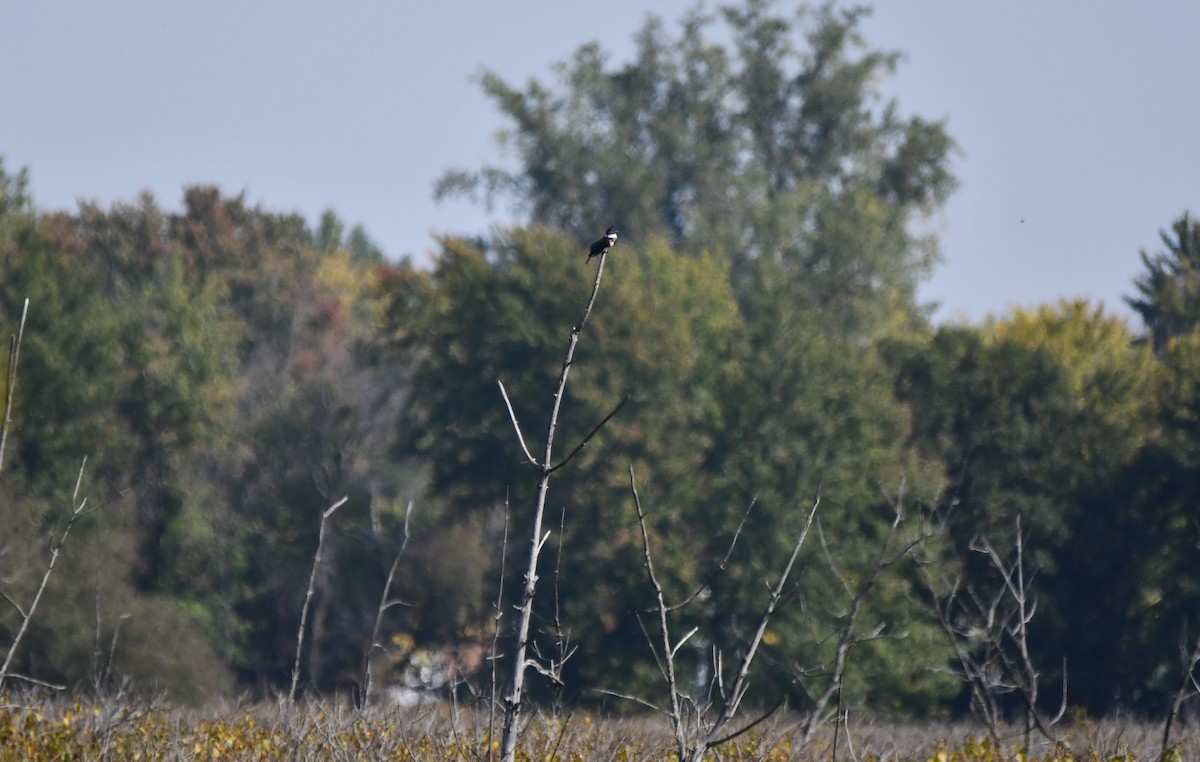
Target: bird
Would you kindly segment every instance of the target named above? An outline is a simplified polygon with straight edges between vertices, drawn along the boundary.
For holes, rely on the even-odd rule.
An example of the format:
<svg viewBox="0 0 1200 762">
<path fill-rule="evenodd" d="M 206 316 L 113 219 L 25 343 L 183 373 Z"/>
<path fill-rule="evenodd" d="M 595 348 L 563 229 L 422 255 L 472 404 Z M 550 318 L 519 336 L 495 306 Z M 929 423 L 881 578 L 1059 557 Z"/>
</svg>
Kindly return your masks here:
<svg viewBox="0 0 1200 762">
<path fill-rule="evenodd" d="M 609 226 L 605 234 L 591 245 L 588 258 L 588 263 L 593 257 L 603 254 L 616 244 L 619 234 L 615 227 Z"/>
</svg>

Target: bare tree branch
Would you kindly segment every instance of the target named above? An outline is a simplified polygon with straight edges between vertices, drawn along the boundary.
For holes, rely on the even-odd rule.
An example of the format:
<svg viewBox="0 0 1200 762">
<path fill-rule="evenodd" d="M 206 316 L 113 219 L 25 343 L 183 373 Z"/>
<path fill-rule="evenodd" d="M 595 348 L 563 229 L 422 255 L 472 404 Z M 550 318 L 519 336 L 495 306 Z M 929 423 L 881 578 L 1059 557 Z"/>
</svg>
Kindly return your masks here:
<svg viewBox="0 0 1200 762">
<path fill-rule="evenodd" d="M 967 649 L 971 633 L 961 631 L 955 623 L 955 609 L 958 605 L 961 579 L 955 578 L 952 584 L 940 586 L 949 588 L 948 592 L 941 594 L 927 563 L 917 565 L 923 581 L 932 598 L 932 606 L 941 628 L 947 635 L 960 667 L 959 679 L 966 683 L 971 693 L 970 704 L 973 713 L 986 724 L 992 741 L 999 747 L 1000 743 L 1000 710 L 992 693 L 988 688 L 986 666 L 974 658 Z"/>
<path fill-rule="evenodd" d="M 622 693 L 606 689 L 595 689 L 596 693 L 602 694 L 629 701 L 659 713 L 666 713 L 662 708 L 649 702 L 642 698 L 631 694 Z"/>
<path fill-rule="evenodd" d="M 631 398 L 631 393 L 626 393 L 622 399 L 610 413 L 595 426 L 563 460 L 549 469 L 551 474 L 564 466 L 568 463 L 583 449 L 599 430 L 611 420 L 624 406 Z"/>
<path fill-rule="evenodd" d="M 543 661 L 535 668 L 547 675 L 556 686 L 563 687 L 565 684 L 562 678 L 562 669 L 578 649 L 571 644 L 569 631 L 564 627 L 561 614 L 560 588 L 563 542 L 565 535 L 565 522 L 566 510 L 564 505 L 560 512 L 560 532 L 558 538 L 555 564 L 553 593 L 554 601 L 554 615 L 553 624 L 555 645 L 557 653 L 556 658 L 544 659 L 539 652 L 538 657 Z M 562 696 L 560 691 L 556 698 Z"/>
<path fill-rule="evenodd" d="M 985 595 L 974 586 L 956 579 L 948 591 L 938 589 L 926 565 L 920 569 L 933 599 L 934 609 L 943 630 L 949 638 L 961 668 L 960 677 L 970 688 L 972 710 L 986 722 L 994 741 L 998 743 L 1001 714 L 996 694 L 1013 693 L 1019 697 L 1025 709 L 1024 746 L 1030 752 L 1035 729 L 1046 741 L 1055 742 L 1054 727 L 1066 714 L 1068 687 L 1066 661 L 1063 662 L 1062 697 L 1058 711 L 1051 717 L 1039 709 L 1039 685 L 1041 676 L 1029 650 L 1029 629 L 1037 610 L 1037 603 L 1031 593 L 1031 584 L 1036 575 L 1028 573 L 1025 555 L 1025 539 L 1019 515 L 1016 520 L 1012 561 L 1007 561 L 985 537 L 975 537 L 968 547 L 986 558 L 990 567 L 1000 578 L 994 594 Z"/>
<path fill-rule="evenodd" d="M 15 609 L 22 618 L 26 617 L 26 613 L 23 607 L 7 594 L 4 590 L 0 589 L 0 596 Z"/>
<path fill-rule="evenodd" d="M 69 532 L 76 522 L 86 515 L 85 508 L 87 500 L 77 502 L 87 458 L 85 457 L 82 461 L 72 496 L 72 511 L 60 535 L 51 544 L 49 561 L 38 588 L 32 600 L 23 613 L 21 624 L 8 650 L 3 665 L 0 665 L 0 691 L 2 691 L 6 678 L 10 677 L 9 670 L 15 655 L 26 633 L 47 586 Z M 15 602 L 11 601 L 15 607 Z"/>
<path fill-rule="evenodd" d="M 677 603 L 668 606 L 668 611 L 673 611 L 683 608 L 709 588 L 720 574 L 724 572 L 732 555 L 750 514 L 757 502 L 757 496 L 751 501 L 742 517 L 725 554 L 721 561 L 701 584 L 685 599 Z"/>
<path fill-rule="evenodd" d="M 25 298 L 23 305 L 22 313 L 17 334 L 10 339 L 10 346 L 6 380 L 6 396 L 3 418 L 0 422 L 0 470 L 2 470 L 7 439 L 11 423 L 11 414 L 17 375 L 18 362 L 29 305 L 29 299 Z"/>
<path fill-rule="evenodd" d="M 748 732 L 768 719 L 778 711 L 786 702 L 787 696 L 786 690 L 780 697 L 774 705 L 741 728 L 725 736 L 713 740 L 708 743 L 709 748 L 715 748 L 735 739 L 740 736 Z"/>
<path fill-rule="evenodd" d="M 655 706 L 642 699 L 605 691 L 611 695 L 629 699 L 667 715 L 671 722 L 679 760 L 698 762 L 711 750 L 748 732 L 771 716 L 786 700 L 786 690 L 773 707 L 735 731 L 725 732 L 737 713 L 748 688 L 748 674 L 771 619 L 785 595 L 785 589 L 802 547 L 812 527 L 821 499 L 820 484 L 789 558 L 773 586 L 769 587 L 769 599 L 758 622 L 757 628 L 742 656 L 732 685 L 726 690 L 721 653 L 713 649 L 713 677 L 709 682 L 707 699 L 700 705 L 680 691 L 674 662 L 680 650 L 699 631 L 696 627 L 674 642 L 667 615 L 684 604 L 668 606 L 654 565 L 646 513 L 640 499 L 634 469 L 630 466 L 630 488 L 636 508 L 643 549 L 643 565 L 655 593 L 658 633 L 652 637 L 639 614 L 637 618 L 660 673 L 667 684 L 670 703 L 666 708 Z M 727 563 L 754 503 L 752 502 L 743 516 L 726 555 L 716 573 Z M 709 714 L 716 703 L 716 696 L 720 697 L 721 708 L 714 717 Z M 699 590 L 686 600 L 685 604 L 699 595 Z"/>
<path fill-rule="evenodd" d="M 397 570 L 406 550 L 410 537 L 410 521 L 413 509 L 413 500 L 407 503 L 403 527 L 403 539 L 386 578 L 364 659 L 364 689 L 361 706 L 366 709 L 370 701 L 373 684 L 372 661 L 375 650 L 383 647 L 378 642 L 384 613 L 393 606 L 403 604 L 398 600 L 388 600 Z"/>
<path fill-rule="evenodd" d="M 518 441 L 528 461 L 532 465 L 537 466 L 538 464 L 536 460 L 529 450 L 527 446 L 516 415 L 512 405 L 502 381 L 498 379 L 497 381 L 516 433 Z"/>
<path fill-rule="evenodd" d="M 699 762 L 706 751 L 716 745 L 715 740 L 736 714 L 747 689 L 749 671 L 766 631 L 768 625 L 780 602 L 789 577 L 814 521 L 821 499 L 821 488 L 819 483 L 816 494 L 801 531 L 795 543 L 790 556 L 770 594 L 769 600 L 760 618 L 755 632 L 741 659 L 737 674 L 721 712 L 708 732 L 704 741 L 692 750 L 689 756 L 692 762 Z"/>
<path fill-rule="evenodd" d="M 851 650 L 859 643 L 879 635 L 883 628 L 882 624 L 872 633 L 865 636 L 859 634 L 857 628 L 859 617 L 870 593 L 874 588 L 883 572 L 908 557 L 918 545 L 929 538 L 923 532 L 893 553 L 891 550 L 896 540 L 904 515 L 902 506 L 903 488 L 901 484 L 900 493 L 894 501 L 890 500 L 894 513 L 894 517 L 871 571 L 856 589 L 852 589 L 849 583 L 836 568 L 818 520 L 818 532 L 827 563 L 851 596 L 850 608 L 845 616 L 828 682 L 820 696 L 815 699 L 813 711 L 804 723 L 803 736 L 805 743 L 809 742 L 823 718 L 825 709 L 836 694 L 840 708 L 843 682 Z"/>
<path fill-rule="evenodd" d="M 496 701 L 497 691 L 497 660 L 499 656 L 499 643 L 503 613 L 503 601 L 505 570 L 505 561 L 507 557 L 507 545 L 509 526 L 509 497 L 506 491 L 504 506 L 504 524 L 499 567 L 499 581 L 495 606 L 494 628 L 490 662 L 491 662 L 491 692 L 489 697 L 488 730 L 488 740 L 494 738 Z M 488 743 L 488 758 L 489 762 L 493 759 L 492 743 Z"/>
<path fill-rule="evenodd" d="M 332 505 L 322 513 L 319 529 L 317 548 L 314 555 L 313 563 L 302 609 L 297 639 L 297 645 L 288 700 L 291 705 L 296 701 L 300 672 L 301 658 L 309 608 L 313 597 L 317 572 L 321 559 L 327 521 L 334 512 L 347 502 L 349 496 L 344 496 Z"/>
<path fill-rule="evenodd" d="M 18 673 L 9 673 L 7 676 L 8 679 L 16 680 L 40 687 L 48 688 L 55 691 L 61 691 L 65 690 L 67 686 L 42 680 Z"/>
<path fill-rule="evenodd" d="M 678 647 L 672 647 L 667 617 L 668 609 L 666 605 L 663 590 L 654 570 L 645 515 L 637 489 L 636 479 L 633 466 L 629 465 L 630 487 L 634 500 L 643 543 L 644 565 L 655 592 L 659 616 L 659 626 L 661 638 L 661 659 L 656 655 L 656 659 L 667 683 L 670 702 L 669 714 L 681 760 L 689 746 L 680 710 L 678 689 L 674 666 L 675 658 Z M 679 646 L 683 644 L 685 639 L 680 641 Z"/>
<path fill-rule="evenodd" d="M 1200 685 L 1197 681 L 1196 670 L 1200 663 L 1200 636 L 1198 636 L 1195 643 L 1190 652 L 1187 651 L 1186 630 L 1181 634 L 1180 651 L 1182 673 L 1178 687 L 1173 697 L 1171 707 L 1164 722 L 1160 759 L 1167 759 L 1167 753 L 1170 746 L 1170 739 L 1172 726 L 1185 701 L 1200 694 Z"/>
</svg>

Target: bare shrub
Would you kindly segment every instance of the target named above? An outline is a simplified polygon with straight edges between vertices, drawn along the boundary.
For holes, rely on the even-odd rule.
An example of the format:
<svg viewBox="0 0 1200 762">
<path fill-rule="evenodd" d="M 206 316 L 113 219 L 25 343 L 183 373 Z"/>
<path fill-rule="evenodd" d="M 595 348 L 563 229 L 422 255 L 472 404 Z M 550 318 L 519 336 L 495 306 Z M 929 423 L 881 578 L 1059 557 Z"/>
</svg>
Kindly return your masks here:
<svg viewBox="0 0 1200 762">
<path fill-rule="evenodd" d="M 1053 745 L 1059 740 L 1053 728 L 1064 717 L 1067 706 L 1067 671 L 1064 661 L 1060 705 L 1055 715 L 1046 714 L 1040 706 L 1040 671 L 1033 661 L 1029 646 L 1030 628 L 1037 610 L 1037 602 L 1031 588 L 1037 571 L 1030 569 L 1025 550 L 1026 539 L 1017 516 L 1013 547 L 1003 556 L 986 537 L 976 537 L 970 544 L 971 551 L 982 555 L 995 579 L 990 584 L 982 580 L 965 580 L 961 574 L 949 577 L 928 563 L 922 565 L 922 574 L 937 617 L 954 650 L 958 665 L 957 676 L 969 687 L 971 712 L 986 725 L 993 742 L 1000 745 L 1005 714 L 1000 697 L 1008 695 L 1016 696 L 1023 710 L 1023 738 L 1025 751 L 1031 751 L 1035 731 Z"/>
</svg>

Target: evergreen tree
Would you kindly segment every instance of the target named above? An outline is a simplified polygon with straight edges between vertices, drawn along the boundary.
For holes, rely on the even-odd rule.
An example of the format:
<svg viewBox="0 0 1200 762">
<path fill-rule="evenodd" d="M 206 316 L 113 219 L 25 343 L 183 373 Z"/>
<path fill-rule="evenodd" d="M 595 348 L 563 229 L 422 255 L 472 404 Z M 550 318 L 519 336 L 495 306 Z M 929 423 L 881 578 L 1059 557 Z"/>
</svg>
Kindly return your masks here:
<svg viewBox="0 0 1200 762">
<path fill-rule="evenodd" d="M 1152 255 L 1143 250 L 1139 253 L 1146 270 L 1134 283 L 1139 296 L 1125 299 L 1127 303 L 1142 317 L 1156 353 L 1162 356 L 1171 338 L 1188 333 L 1200 324 L 1200 221 L 1193 220 L 1186 212 L 1172 224 L 1171 232 L 1163 231 L 1159 234 L 1166 250 Z"/>
</svg>

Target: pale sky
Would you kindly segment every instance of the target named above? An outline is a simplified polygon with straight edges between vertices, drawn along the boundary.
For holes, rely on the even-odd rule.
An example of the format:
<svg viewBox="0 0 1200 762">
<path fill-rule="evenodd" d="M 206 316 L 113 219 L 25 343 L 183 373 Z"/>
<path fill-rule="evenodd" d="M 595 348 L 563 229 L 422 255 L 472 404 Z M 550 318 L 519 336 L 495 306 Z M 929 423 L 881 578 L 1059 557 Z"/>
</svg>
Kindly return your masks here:
<svg viewBox="0 0 1200 762">
<path fill-rule="evenodd" d="M 458 201 L 439 205 L 432 200 L 431 185 L 444 169 L 505 161 L 490 136 L 505 124 L 471 77 L 485 66 L 514 82 L 551 78 L 551 67 L 586 42 L 600 38 L 616 66 L 632 55 L 632 36 L 650 11 L 665 17 L 669 30 L 694 0 L 527 1 L 319 2 L 312 0 L 208 0 L 188 3 L 147 0 L 0 0 L 0 150 L 10 171 L 28 167 L 36 204 L 43 209 L 74 209 L 78 201 L 129 202 L 148 189 L 165 209 L 179 209 L 184 185 L 210 183 L 276 211 L 298 211 L 314 222 L 330 206 L 349 224 L 361 223 L 387 254 L 427 261 L 435 232 L 478 234 L 510 219 Z M 933 224 L 941 236 L 943 260 L 919 294 L 942 305 L 937 318 L 973 320 L 1066 297 L 1088 297 L 1120 315 L 1141 266 L 1136 252 L 1161 248 L 1157 234 L 1186 210 L 1200 215 L 1200 61 L 1195 54 L 1200 4 L 1191 0 L 1140 2 L 967 3 L 948 0 L 880 0 L 863 27 L 869 46 L 906 52 L 896 77 L 882 85 L 904 113 L 944 119 L 962 151 L 953 165 L 962 185 Z"/>
</svg>

